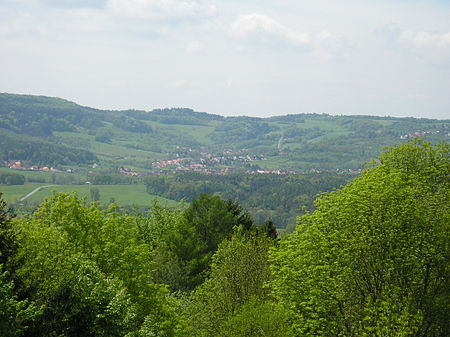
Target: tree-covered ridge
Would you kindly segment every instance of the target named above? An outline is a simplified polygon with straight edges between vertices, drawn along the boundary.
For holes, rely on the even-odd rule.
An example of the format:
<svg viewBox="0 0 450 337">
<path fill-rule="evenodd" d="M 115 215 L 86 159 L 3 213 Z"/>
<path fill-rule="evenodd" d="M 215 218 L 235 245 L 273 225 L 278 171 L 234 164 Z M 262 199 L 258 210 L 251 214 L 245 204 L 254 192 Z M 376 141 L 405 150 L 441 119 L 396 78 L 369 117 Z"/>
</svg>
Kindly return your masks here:
<svg viewBox="0 0 450 337">
<path fill-rule="evenodd" d="M 4 94 L 0 93 L 0 127 L 6 129 L 33 136 L 39 136 L 43 137 L 51 135 L 53 131 L 75 131 L 77 126 L 82 126 L 88 128 L 95 128 L 102 125 L 102 116 L 99 110 L 83 107 L 71 102 L 58 98 L 41 96 L 21 95 Z"/>
<path fill-rule="evenodd" d="M 129 166 L 153 171 L 158 161 L 185 158 L 190 159 L 184 164 L 178 164 L 168 169 L 219 171 L 227 167 L 242 170 L 258 170 L 359 169 L 367 161 L 379 155 L 383 145 L 396 145 L 419 135 L 431 141 L 449 140 L 450 121 L 425 119 L 365 116 L 335 116 L 311 113 L 264 118 L 248 117 L 224 117 L 184 108 L 156 109 L 150 111 L 136 110 L 112 111 L 84 107 L 62 99 L 39 96 L 0 94 L 0 132 L 11 132 L 18 137 L 24 135 L 35 136 L 42 140 L 92 151 L 105 166 Z M 7 149 L 15 152 L 17 147 Z"/>
<path fill-rule="evenodd" d="M 268 218 L 272 218 L 277 227 L 282 228 L 295 223 L 295 219 L 300 213 L 300 205 L 309 210 L 313 209 L 313 202 L 319 193 L 330 191 L 343 185 L 351 180 L 356 176 L 331 173 L 315 173 L 299 175 L 285 175 L 267 174 L 263 175 L 245 174 L 209 175 L 194 173 L 179 173 L 175 175 L 155 175 L 144 178 L 147 190 L 150 194 L 164 197 L 169 199 L 190 201 L 201 193 L 211 194 L 215 193 L 226 199 L 236 200 L 251 213 L 257 223 L 262 223 Z"/>
<path fill-rule="evenodd" d="M 0 129 L 0 161 L 8 162 L 11 161 L 22 161 L 31 165 L 55 166 L 58 165 L 79 165 L 93 163 L 99 159 L 93 153 L 87 150 L 71 147 L 60 144 L 56 144 L 51 141 L 25 135 L 18 136 L 11 132 Z"/>
<path fill-rule="evenodd" d="M 197 112 L 191 109 L 185 108 L 173 108 L 169 109 L 155 109 L 149 112 L 144 111 L 140 110 L 130 110 L 124 111 L 125 114 L 138 120 L 145 120 L 158 122 L 164 124 L 174 124 L 197 125 L 208 125 L 212 121 L 219 120 L 219 121 L 224 119 L 224 117 L 218 115 L 203 113 L 205 112 Z"/>
</svg>

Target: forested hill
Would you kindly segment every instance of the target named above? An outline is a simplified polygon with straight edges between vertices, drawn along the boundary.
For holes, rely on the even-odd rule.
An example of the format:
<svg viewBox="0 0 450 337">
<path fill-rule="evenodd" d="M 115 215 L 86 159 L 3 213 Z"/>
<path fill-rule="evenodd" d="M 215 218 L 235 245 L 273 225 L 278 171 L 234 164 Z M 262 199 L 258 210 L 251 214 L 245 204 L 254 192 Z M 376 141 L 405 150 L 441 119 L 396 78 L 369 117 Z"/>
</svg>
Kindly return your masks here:
<svg viewBox="0 0 450 337">
<path fill-rule="evenodd" d="M 222 171 L 227 168 L 250 171 L 289 170 L 312 170 L 359 169 L 366 162 L 380 153 L 382 146 L 398 144 L 409 138 L 420 136 L 432 141 L 449 140 L 450 120 L 441 120 L 364 116 L 333 116 L 325 114 L 299 114 L 266 118 L 244 117 L 227 117 L 199 112 L 184 108 L 158 109 L 149 111 L 137 110 L 114 111 L 102 110 L 81 106 L 63 99 L 39 96 L 7 94 L 0 95 L 0 161 L 22 160 L 32 165 L 83 165 L 95 162 L 108 167 L 128 167 L 134 170 Z"/>
</svg>

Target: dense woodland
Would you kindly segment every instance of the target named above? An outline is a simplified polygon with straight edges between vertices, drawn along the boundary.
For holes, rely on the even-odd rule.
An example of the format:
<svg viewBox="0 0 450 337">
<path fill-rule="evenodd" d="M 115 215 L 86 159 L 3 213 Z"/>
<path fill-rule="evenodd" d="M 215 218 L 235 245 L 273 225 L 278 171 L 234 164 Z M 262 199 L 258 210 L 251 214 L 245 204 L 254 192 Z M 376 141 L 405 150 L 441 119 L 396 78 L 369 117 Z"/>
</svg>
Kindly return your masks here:
<svg viewBox="0 0 450 337">
<path fill-rule="evenodd" d="M 224 199 L 217 195 L 201 194 L 194 197 L 186 209 L 165 208 L 155 204 L 147 214 L 123 213 L 113 204 L 106 210 L 73 194 L 58 194 L 44 202 L 34 214 L 15 216 L 9 212 L 4 202 L 0 203 L 0 336 L 327 336 L 391 336 L 442 337 L 450 335 L 450 145 L 443 143 L 435 145 L 422 141 L 414 141 L 388 150 L 358 177 L 340 189 L 321 195 L 316 201 L 316 209 L 299 218 L 294 233 L 278 237 L 270 218 L 261 226 L 256 226 L 250 214 L 236 201 Z"/>
<path fill-rule="evenodd" d="M 291 224 L 295 224 L 295 218 L 302 212 L 313 209 L 313 203 L 318 194 L 330 191 L 343 185 L 353 179 L 356 175 L 329 173 L 316 173 L 297 175 L 251 174 L 208 175 L 196 173 L 180 173 L 173 175 L 156 175 L 144 177 L 148 193 L 179 201 L 184 200 L 189 202 L 201 193 L 212 194 L 219 194 L 222 198 L 236 200 L 251 213 L 255 222 L 260 224 L 271 217 L 277 227 L 284 228 Z"/>
</svg>

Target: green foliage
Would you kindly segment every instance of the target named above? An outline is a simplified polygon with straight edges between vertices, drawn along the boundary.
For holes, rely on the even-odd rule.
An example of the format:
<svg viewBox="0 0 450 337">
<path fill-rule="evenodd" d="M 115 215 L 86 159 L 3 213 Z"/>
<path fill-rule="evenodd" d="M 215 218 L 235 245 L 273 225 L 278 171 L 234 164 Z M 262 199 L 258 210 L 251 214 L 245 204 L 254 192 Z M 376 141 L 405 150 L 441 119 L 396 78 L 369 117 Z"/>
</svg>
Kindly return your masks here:
<svg viewBox="0 0 450 337">
<path fill-rule="evenodd" d="M 249 214 L 242 209 L 238 204 L 230 200 L 226 201 L 222 200 L 219 196 L 215 195 L 200 194 L 199 198 L 193 200 L 188 208 L 184 213 L 185 221 L 179 233 L 180 235 L 172 240 L 172 246 L 176 255 L 185 263 L 185 269 L 188 276 L 188 289 L 193 288 L 198 285 L 204 280 L 206 271 L 212 255 L 222 241 L 228 237 L 230 237 L 235 226 L 242 226 L 248 230 L 252 228 L 253 224 Z"/>
<path fill-rule="evenodd" d="M 170 109 L 155 109 L 149 112 L 142 111 L 132 110 L 125 111 L 125 114 L 134 118 L 141 120 L 156 121 L 163 124 L 171 124 L 194 125 L 207 125 L 209 121 L 219 120 L 223 120 L 224 117 L 217 115 L 213 115 L 205 113 L 196 112 L 191 109 L 183 108 L 174 108 Z"/>
<path fill-rule="evenodd" d="M 266 220 L 260 228 L 259 230 L 263 233 L 267 235 L 267 237 L 271 238 L 272 239 L 277 239 L 278 234 L 277 233 L 276 227 L 275 227 L 273 222 L 271 218 L 270 218 Z"/>
<path fill-rule="evenodd" d="M 68 165 L 92 163 L 98 159 L 92 152 L 85 150 L 71 148 L 67 146 L 52 143 L 47 140 L 41 140 L 41 139 L 24 135 L 17 136 L 16 134 L 0 129 L 0 160 L 7 161 L 17 160 L 24 161 L 33 165 Z"/>
<path fill-rule="evenodd" d="M 253 232 L 244 232 L 243 227 L 235 227 L 236 231 L 232 238 L 222 242 L 211 260 L 211 273 L 208 279 L 196 289 L 194 299 L 192 312 L 189 319 L 193 328 L 193 335 L 200 336 L 227 336 L 232 322 L 242 320 L 245 315 L 248 319 L 251 314 L 242 307 L 250 301 L 254 307 L 257 300 L 265 301 L 268 297 L 268 289 L 263 285 L 270 280 L 270 273 L 268 259 L 268 251 L 274 242 L 262 234 L 257 234 Z M 262 303 L 258 303 L 257 308 Z M 258 323 L 254 322 L 256 327 Z"/>
<path fill-rule="evenodd" d="M 148 125 L 141 122 L 133 118 L 130 118 L 125 116 L 121 116 L 113 121 L 113 125 L 120 129 L 127 131 L 141 133 L 151 133 L 154 131 Z"/>
<path fill-rule="evenodd" d="M 166 219 L 174 219 L 168 231 L 169 235 L 163 234 L 156 248 L 154 257 L 156 264 L 155 276 L 158 281 L 169 284 L 172 290 L 178 290 L 189 291 L 201 284 L 207 275 L 209 263 L 220 242 L 231 236 L 234 226 L 241 226 L 248 231 L 254 227 L 251 216 L 235 202 L 222 200 L 218 195 L 201 194 L 198 198 L 193 200 L 189 206 L 183 213 L 181 217 L 175 213 L 175 220 L 173 215 Z M 157 223 L 167 223 L 163 216 L 161 220 L 161 213 L 157 214 Z"/>
<path fill-rule="evenodd" d="M 10 260 L 16 251 L 15 237 L 12 229 L 11 222 L 12 216 L 4 201 L 1 199 L 2 195 L 0 192 L 0 335 L 6 337 L 21 336 L 28 329 L 28 324 L 40 314 L 40 311 L 35 304 L 27 300 L 19 300 L 15 287 L 9 272 L 3 270 L 6 264 L 11 270 Z"/>
<path fill-rule="evenodd" d="M 422 141 L 416 141 L 394 148 L 383 154 L 377 164 L 364 172 L 362 176 L 339 191 L 328 193 L 317 201 L 317 209 L 313 214 L 302 217 L 295 233 L 281 242 L 280 248 L 272 252 L 274 295 L 283 305 L 292 322 L 297 335 L 312 336 L 447 336 L 449 331 L 450 301 L 450 251 L 449 247 L 450 229 L 450 147 L 444 143 L 434 146 Z"/>
<path fill-rule="evenodd" d="M 135 183 L 135 181 L 129 177 L 120 174 L 109 172 L 106 169 L 104 173 L 101 171 L 91 175 L 90 178 L 91 183 L 95 185 L 109 185 L 128 184 Z"/>
<path fill-rule="evenodd" d="M 101 142 L 104 143 L 111 143 L 111 133 L 108 129 L 102 128 L 100 128 L 96 130 L 95 141 Z"/>
<path fill-rule="evenodd" d="M 234 226 L 240 225 L 244 225 L 247 229 L 251 229 L 252 223 L 247 214 L 234 202 L 230 200 L 226 201 L 222 200 L 219 196 L 215 195 L 200 194 L 198 198 L 193 200 L 184 215 L 187 221 L 187 225 L 193 228 L 200 241 L 204 243 L 207 251 L 210 252 L 214 251 L 222 240 L 231 235 Z"/>
<path fill-rule="evenodd" d="M 202 193 L 219 193 L 223 198 L 236 200 L 244 207 L 250 211 L 257 223 L 262 224 L 270 217 L 277 227 L 285 227 L 290 223 L 294 223 L 295 217 L 299 215 L 298 207 L 303 206 L 309 209 L 313 209 L 313 201 L 317 194 L 332 190 L 350 181 L 355 176 L 351 175 L 340 175 L 333 173 L 294 175 L 281 175 L 269 174 L 265 175 L 245 174 L 211 175 L 188 173 L 184 174 L 157 176 L 149 176 L 144 179 L 148 192 L 152 194 L 175 200 L 185 199 L 189 201 Z"/>
<path fill-rule="evenodd" d="M 94 202 L 99 200 L 100 198 L 100 192 L 98 188 L 96 187 L 91 187 L 90 190 L 90 195 L 91 201 L 93 201 Z"/>
<path fill-rule="evenodd" d="M 32 330 L 33 335 L 42 336 L 48 336 L 64 334 L 66 336 L 124 336 L 128 331 L 133 330 L 135 323 L 136 307 L 123 285 L 116 279 L 110 279 L 100 272 L 96 266 L 88 262 L 80 262 L 72 278 L 67 279 L 61 284 L 54 284 L 51 289 L 36 300 L 40 302 L 44 301 L 45 309 L 34 323 Z"/>
<path fill-rule="evenodd" d="M 47 136 L 51 135 L 53 131 L 71 131 L 75 129 L 75 125 L 82 125 L 89 128 L 94 128 L 101 125 L 101 114 L 99 110 L 79 106 L 71 102 L 56 98 L 40 96 L 20 95 L 5 94 L 1 92 L 0 97 L 0 127 L 21 133 L 36 136 Z"/>
<path fill-rule="evenodd" d="M 220 124 L 216 127 L 212 136 L 212 139 L 218 143 L 223 143 L 225 139 L 227 143 L 235 142 L 239 142 L 249 140 L 253 140 L 263 136 L 271 132 L 276 131 L 280 128 L 278 126 L 270 125 L 258 118 L 238 117 L 229 118 L 227 123 Z"/>
<path fill-rule="evenodd" d="M 3 265 L 7 263 L 9 258 L 14 254 L 16 247 L 14 235 L 11 225 L 12 214 L 2 197 L 2 193 L 0 191 L 0 265 Z"/>
<path fill-rule="evenodd" d="M 13 281 L 9 280 L 9 273 L 3 271 L 3 265 L 0 264 L 0 335 L 3 337 L 10 337 L 23 336 L 28 329 L 28 325 L 40 315 L 41 311 L 37 308 L 35 304 L 26 300 L 22 301 L 18 300 Z"/>
<path fill-rule="evenodd" d="M 167 302 L 164 287 L 154 284 L 152 280 L 151 247 L 140 239 L 140 234 L 133 217 L 117 213 L 114 203 L 108 211 L 102 211 L 95 203 L 88 206 L 74 194 L 57 194 L 51 199 L 46 200 L 40 208 L 31 216 L 15 220 L 15 229 L 17 234 L 18 250 L 15 256 L 15 277 L 20 281 L 22 293 L 46 306 L 43 316 L 35 322 L 33 329 L 36 336 L 60 335 L 64 332 L 64 336 L 123 336 L 128 333 L 140 336 L 140 331 L 145 325 L 147 330 L 165 336 L 174 335 L 176 321 L 171 310 L 171 305 Z"/>
<path fill-rule="evenodd" d="M 265 301 L 254 297 L 246 303 L 232 316 L 225 322 L 218 336 L 229 337 L 285 337 L 294 336 L 291 328 L 284 312 L 282 308 L 278 306 L 273 302 L 269 300 Z"/>
<path fill-rule="evenodd" d="M 25 177 L 22 175 L 14 173 L 0 173 L 0 184 L 9 185 L 23 185 L 25 181 Z"/>
</svg>

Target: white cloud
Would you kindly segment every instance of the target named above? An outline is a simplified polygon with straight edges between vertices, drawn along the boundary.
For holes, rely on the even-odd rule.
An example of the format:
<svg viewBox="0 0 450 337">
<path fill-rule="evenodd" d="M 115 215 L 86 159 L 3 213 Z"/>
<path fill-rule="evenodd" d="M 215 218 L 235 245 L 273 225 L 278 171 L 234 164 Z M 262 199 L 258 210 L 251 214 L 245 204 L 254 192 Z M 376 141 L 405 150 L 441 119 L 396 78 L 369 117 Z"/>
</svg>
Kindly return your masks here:
<svg viewBox="0 0 450 337">
<path fill-rule="evenodd" d="M 346 40 L 342 38 L 334 36 L 333 34 L 326 30 L 324 30 L 318 34 L 314 40 L 314 54 L 320 58 L 325 59 L 338 59 L 349 58 L 351 49 L 350 43 Z"/>
<path fill-rule="evenodd" d="M 198 1 L 190 0 L 108 0 L 107 8 L 117 15 L 134 18 L 147 19 L 160 19 L 164 20 L 169 19 L 177 19 L 181 20 L 192 19 L 201 19 L 215 15 L 217 9 L 213 6 L 204 4 Z"/>
<path fill-rule="evenodd" d="M 172 88 L 180 88 L 186 86 L 188 83 L 188 81 L 184 79 L 178 79 L 169 83 L 169 86 Z"/>
<path fill-rule="evenodd" d="M 64 8 L 98 8 L 104 6 L 107 0 L 6 0 L 13 3 L 18 3 L 23 5 L 32 6 L 44 5 L 49 7 Z"/>
<path fill-rule="evenodd" d="M 201 52 L 204 48 L 204 44 L 198 41 L 192 41 L 190 42 L 189 42 L 186 48 L 186 52 L 190 54 L 196 54 Z"/>
<path fill-rule="evenodd" d="M 418 48 L 450 48 L 450 32 L 441 33 L 437 32 L 432 32 L 422 31 L 416 32 L 409 30 L 404 30 L 399 33 L 398 37 L 398 41 L 404 44 L 412 45 Z"/>
<path fill-rule="evenodd" d="M 231 25 L 231 34 L 236 38 L 262 43 L 269 46 L 274 43 L 281 43 L 288 46 L 312 52 L 314 56 L 324 59 L 331 59 L 344 58 L 349 55 L 349 43 L 344 39 L 334 36 L 331 32 L 324 30 L 318 33 L 304 32 L 292 29 L 280 23 L 268 16 L 260 14 L 250 14 L 248 15 L 240 15 Z"/>
<path fill-rule="evenodd" d="M 231 32 L 234 37 L 242 39 L 255 39 L 263 42 L 269 40 L 281 41 L 295 47 L 306 47 L 310 45 L 310 38 L 309 34 L 291 29 L 285 26 L 268 16 L 254 13 L 256 14 L 240 15 L 231 25 Z"/>
<path fill-rule="evenodd" d="M 109 84 L 110 86 L 115 87 L 126 87 L 130 85 L 130 82 L 126 80 L 118 80 L 116 81 L 111 81 Z"/>
<path fill-rule="evenodd" d="M 418 50 L 427 51 L 442 51 L 446 49 L 450 49 L 450 31 L 425 31 L 427 30 L 418 31 L 402 29 L 396 25 L 391 24 L 375 31 L 376 33 L 380 34 L 392 42 L 401 45 L 414 48 Z"/>
<path fill-rule="evenodd" d="M 32 15 L 27 13 L 10 12 L 0 14 L 0 36 L 22 36 L 37 35 L 45 33 L 46 29 L 43 25 L 40 25 Z"/>
<path fill-rule="evenodd" d="M 86 32 L 90 33 L 102 31 L 112 26 L 109 15 L 98 9 L 86 9 L 81 8 L 77 9 L 54 9 L 39 13 L 33 12 L 22 12 L 18 10 L 10 11 L 0 12 L 0 36 L 15 38 L 19 37 L 34 38 L 39 37 L 43 38 L 48 37 L 66 37 L 72 34 L 76 34 Z"/>
<path fill-rule="evenodd" d="M 107 14 L 102 11 L 93 9 L 73 9 L 64 13 L 66 16 L 66 26 L 71 29 L 75 29 L 81 31 L 95 32 L 105 30 L 110 24 L 110 18 Z"/>
<path fill-rule="evenodd" d="M 172 0 L 103 0 L 109 4 L 103 8 L 89 8 L 81 6 L 85 0 L 79 2 L 79 7 L 59 6 L 55 8 L 47 8 L 42 5 L 53 2 L 45 0 L 31 0 L 26 11 L 21 8 L 3 9 L 0 3 L 0 37 L 21 37 L 34 38 L 38 36 L 57 40 L 78 39 L 82 36 L 91 40 L 106 38 L 113 35 L 118 39 L 125 37 L 130 41 L 139 39 L 152 40 L 162 36 L 180 36 L 184 34 L 181 27 L 173 23 L 188 20 L 193 23 L 214 11 L 209 7 L 202 6 L 200 2 L 191 0 L 182 1 Z M 187 46 L 186 51 L 194 54 L 199 52 L 204 48 L 202 44 L 189 37 L 186 39 L 194 41 Z M 78 1 L 64 1 L 65 5 L 74 4 Z"/>
</svg>

